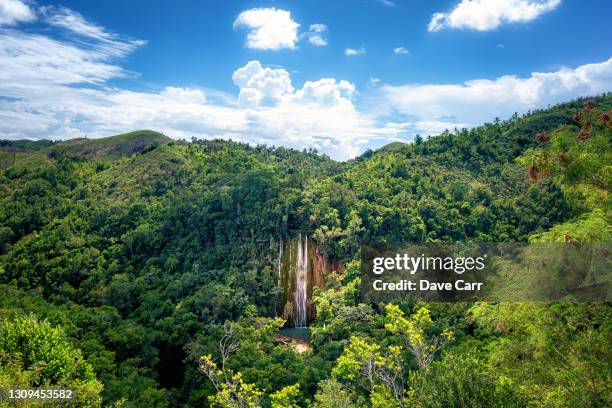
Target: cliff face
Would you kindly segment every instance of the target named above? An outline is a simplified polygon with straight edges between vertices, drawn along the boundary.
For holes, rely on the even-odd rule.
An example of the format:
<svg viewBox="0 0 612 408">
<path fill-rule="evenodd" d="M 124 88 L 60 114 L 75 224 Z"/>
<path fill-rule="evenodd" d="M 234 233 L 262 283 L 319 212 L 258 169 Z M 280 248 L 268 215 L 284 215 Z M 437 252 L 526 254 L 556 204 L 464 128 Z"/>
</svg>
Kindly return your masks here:
<svg viewBox="0 0 612 408">
<path fill-rule="evenodd" d="M 306 326 L 316 316 L 316 310 L 311 300 L 314 287 L 324 288 L 325 276 L 330 272 L 335 271 L 340 273 L 344 270 L 341 264 L 335 260 L 330 260 L 324 257 L 319 246 L 305 234 L 299 233 L 294 236 L 286 236 L 281 239 L 279 247 L 279 256 L 278 273 L 279 285 L 282 289 L 281 297 L 282 317 L 287 320 L 289 326 L 298 327 Z"/>
</svg>

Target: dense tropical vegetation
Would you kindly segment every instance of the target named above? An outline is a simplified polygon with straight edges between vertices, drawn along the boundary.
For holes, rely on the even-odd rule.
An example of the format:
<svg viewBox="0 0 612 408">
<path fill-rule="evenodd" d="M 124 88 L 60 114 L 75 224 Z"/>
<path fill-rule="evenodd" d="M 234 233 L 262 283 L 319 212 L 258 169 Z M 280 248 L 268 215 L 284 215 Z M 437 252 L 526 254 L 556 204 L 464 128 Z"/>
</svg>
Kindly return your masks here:
<svg viewBox="0 0 612 408">
<path fill-rule="evenodd" d="M 364 304 L 359 301 L 359 244 L 364 241 L 389 242 L 609 242 L 612 237 L 610 191 L 612 184 L 612 95 L 579 100 L 468 130 L 456 130 L 410 144 L 395 143 L 342 164 L 316 152 L 248 145 L 227 141 L 172 141 L 159 133 L 143 131 L 93 141 L 53 142 L 0 141 L 0 387 L 66 386 L 77 390 L 76 406 L 159 407 L 186 406 L 260 407 L 524 407 L 602 407 L 612 404 L 612 310 L 608 303 L 440 303 Z M 328 275 L 325 289 L 314 291 L 317 318 L 311 323 L 309 346 L 302 350 L 277 338 L 282 325 L 276 271 L 279 238 L 305 232 L 317 242 L 326 257 L 340 260 L 346 270 Z"/>
</svg>

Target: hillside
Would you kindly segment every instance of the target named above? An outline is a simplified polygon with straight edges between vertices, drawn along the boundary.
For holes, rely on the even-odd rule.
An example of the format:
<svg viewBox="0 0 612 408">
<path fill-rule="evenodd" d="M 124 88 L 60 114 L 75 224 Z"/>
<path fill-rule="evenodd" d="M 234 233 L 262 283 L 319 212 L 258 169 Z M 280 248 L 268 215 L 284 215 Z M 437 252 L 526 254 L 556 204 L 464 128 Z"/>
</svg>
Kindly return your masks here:
<svg viewBox="0 0 612 408">
<path fill-rule="evenodd" d="M 114 159 L 131 155 L 159 145 L 170 143 L 172 139 L 160 133 L 148 130 L 140 130 L 133 132 L 106 137 L 92 139 L 78 138 L 72 139 L 56 144 L 45 149 L 49 156 L 64 155 L 70 157 L 80 157 L 90 159 Z"/>
<path fill-rule="evenodd" d="M 537 305 L 402 304 L 398 310 L 358 302 L 360 242 L 491 242 L 576 240 L 609 242 L 611 123 L 612 94 L 585 100 L 579 100 L 467 130 L 449 132 L 412 144 L 395 143 L 342 164 L 316 152 L 255 146 L 220 140 L 177 143 L 157 132 L 140 131 L 98 139 L 77 139 L 42 147 L 6 152 L 0 170 L 0 318 L 15 319 L 15 327 L 37 327 L 61 339 L 62 347 L 83 353 L 76 370 L 96 407 L 123 401 L 123 407 L 207 406 L 219 391 L 208 379 L 218 375 L 219 343 L 229 329 L 241 344 L 223 369 L 240 374 L 237 390 L 261 389 L 262 406 L 272 406 L 276 398 L 291 396 L 298 406 L 339 406 L 334 397 L 352 402 L 346 407 L 375 406 L 376 399 L 430 407 L 463 389 L 454 406 L 470 406 L 479 401 L 492 401 L 487 406 L 556 406 L 603 406 L 610 401 L 609 380 L 610 359 L 603 358 L 610 335 L 610 306 L 574 304 Z M 303 250 L 326 281 L 309 290 L 310 348 L 301 354 L 275 338 L 292 288 L 278 285 L 284 274 L 297 273 L 284 262 Z M 427 368 L 420 365 L 402 337 L 411 314 L 429 322 L 416 336 L 437 336 L 452 332 Z M 388 369 L 401 370 L 411 383 L 401 385 L 400 397 L 391 395 L 390 385 L 381 380 L 371 387 L 358 383 L 357 371 L 363 355 L 372 355 Z M 4 361 L 0 352 L 0 387 L 33 374 L 25 363 Z M 0 347 L 18 347 L 19 342 L 4 343 Z M 0 332 L 13 333 L 9 322 Z"/>
<path fill-rule="evenodd" d="M 0 151 L 5 152 L 22 152 L 29 153 L 47 148 L 53 145 L 58 142 L 47 140 L 38 140 L 34 141 L 26 140 L 0 140 Z"/>
</svg>

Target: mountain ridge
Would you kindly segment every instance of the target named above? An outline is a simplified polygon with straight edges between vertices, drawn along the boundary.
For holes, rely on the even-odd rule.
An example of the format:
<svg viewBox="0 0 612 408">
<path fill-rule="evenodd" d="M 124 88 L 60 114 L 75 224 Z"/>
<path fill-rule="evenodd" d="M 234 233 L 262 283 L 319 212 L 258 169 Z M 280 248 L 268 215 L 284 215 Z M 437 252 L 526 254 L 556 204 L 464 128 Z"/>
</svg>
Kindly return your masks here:
<svg viewBox="0 0 612 408">
<path fill-rule="evenodd" d="M 43 150 L 50 156 L 63 155 L 70 157 L 81 157 L 89 159 L 115 159 L 119 157 L 129 156 L 135 153 L 139 153 L 157 146 L 173 142 L 173 139 L 158 132 L 150 130 L 137 130 L 131 132 L 99 138 L 90 139 L 86 138 L 80 138 L 70 139 L 53 145 Z"/>
</svg>

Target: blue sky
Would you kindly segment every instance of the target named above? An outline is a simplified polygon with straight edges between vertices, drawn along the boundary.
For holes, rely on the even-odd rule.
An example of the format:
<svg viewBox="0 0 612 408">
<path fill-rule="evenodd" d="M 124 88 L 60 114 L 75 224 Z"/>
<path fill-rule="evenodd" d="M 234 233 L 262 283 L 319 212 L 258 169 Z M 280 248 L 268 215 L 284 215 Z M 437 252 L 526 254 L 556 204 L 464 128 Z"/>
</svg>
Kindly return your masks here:
<svg viewBox="0 0 612 408">
<path fill-rule="evenodd" d="M 338 159 L 351 158 L 367 148 L 375 148 L 395 140 L 410 141 L 416 134 L 431 135 L 448 129 L 472 126 L 580 96 L 612 91 L 612 34 L 608 16 L 612 14 L 610 1 L 528 0 L 462 0 L 440 1 L 361 0 L 341 1 L 184 1 L 171 3 L 158 1 L 46 1 L 0 0 L 0 138 L 47 138 L 96 137 L 142 128 L 156 129 L 176 138 L 217 137 L 298 148 L 313 147 Z"/>
</svg>

